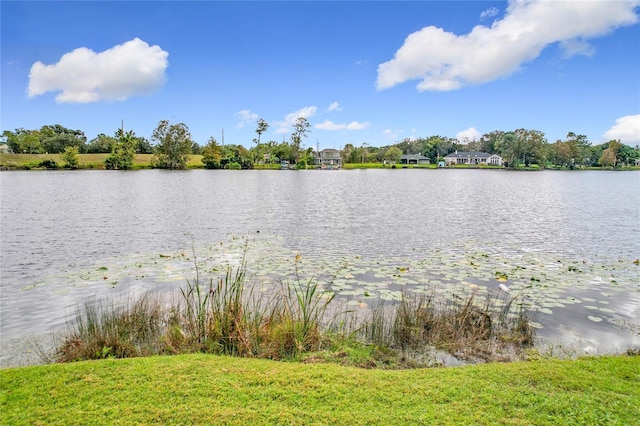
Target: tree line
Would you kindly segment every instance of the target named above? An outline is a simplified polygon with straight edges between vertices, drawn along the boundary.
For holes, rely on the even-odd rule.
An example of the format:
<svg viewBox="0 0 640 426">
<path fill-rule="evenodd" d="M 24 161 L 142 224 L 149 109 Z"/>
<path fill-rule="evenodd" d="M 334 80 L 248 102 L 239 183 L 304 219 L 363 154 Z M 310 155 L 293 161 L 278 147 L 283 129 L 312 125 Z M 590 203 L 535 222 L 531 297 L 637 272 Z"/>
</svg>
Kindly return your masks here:
<svg viewBox="0 0 640 426">
<path fill-rule="evenodd" d="M 68 167 L 77 166 L 77 155 L 83 153 L 110 153 L 104 164 L 106 169 L 131 169 L 136 154 L 153 154 L 153 167 L 175 169 L 185 169 L 190 155 L 201 155 L 205 168 L 248 169 L 261 164 L 278 164 L 283 161 L 302 167 L 314 164 L 316 156 L 312 147 L 305 148 L 303 143 L 310 130 L 310 124 L 306 118 L 300 116 L 295 122 L 289 141 L 261 141 L 261 137 L 270 126 L 263 118 L 257 119 L 253 144 L 248 149 L 239 144 L 220 144 L 212 136 L 203 147 L 194 141 L 187 125 L 183 123 L 174 124 L 162 119 L 152 134 L 150 141 L 143 137 L 136 136 L 134 131 L 116 130 L 113 136 L 100 134 L 88 142 L 83 131 L 68 129 L 58 124 L 44 126 L 37 130 L 17 129 L 13 131 L 4 130 L 2 137 L 12 153 L 60 153 Z M 514 167 L 536 165 L 541 168 L 554 167 L 568 168 L 593 167 L 614 167 L 636 164 L 640 157 L 639 146 L 632 147 L 615 140 L 593 146 L 586 135 L 569 132 L 564 139 L 549 143 L 544 133 L 538 130 L 517 129 L 512 131 L 495 131 L 484 134 L 478 139 L 461 141 L 457 139 L 438 135 L 404 140 L 388 146 L 374 147 L 365 142 L 358 145 L 347 143 L 341 151 L 342 163 L 364 163 L 399 162 L 402 154 L 421 154 L 435 162 L 456 151 L 477 151 L 501 155 L 507 167 Z"/>
</svg>

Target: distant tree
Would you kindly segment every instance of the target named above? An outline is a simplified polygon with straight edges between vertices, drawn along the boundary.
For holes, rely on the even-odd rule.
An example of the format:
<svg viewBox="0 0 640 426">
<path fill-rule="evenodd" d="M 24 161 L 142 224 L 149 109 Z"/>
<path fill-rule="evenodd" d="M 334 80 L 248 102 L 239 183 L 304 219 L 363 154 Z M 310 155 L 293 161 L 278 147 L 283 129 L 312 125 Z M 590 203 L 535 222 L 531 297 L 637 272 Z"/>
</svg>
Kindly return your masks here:
<svg viewBox="0 0 640 426">
<path fill-rule="evenodd" d="M 603 152 L 599 159 L 599 163 L 603 166 L 608 167 L 616 167 L 618 160 L 618 156 L 619 152 L 622 147 L 622 145 L 619 141 L 613 140 L 608 142 L 608 146 Z"/>
<path fill-rule="evenodd" d="M 135 150 L 138 142 L 136 139 L 133 131 L 123 132 L 123 129 L 118 129 L 115 133 L 115 144 L 113 145 L 111 154 L 105 161 L 105 168 L 113 170 L 127 170 L 133 168 L 133 161 L 135 157 Z"/>
<path fill-rule="evenodd" d="M 269 125 L 264 119 L 260 118 L 257 122 L 257 126 L 256 130 L 255 130 L 258 135 L 257 142 L 256 142 L 259 147 L 260 143 L 261 134 L 267 131 Z"/>
<path fill-rule="evenodd" d="M 39 132 L 36 130 L 26 130 L 22 128 L 18 128 L 13 132 L 5 130 L 2 135 L 6 142 L 10 151 L 14 153 L 42 153 L 42 146 L 40 141 Z"/>
<path fill-rule="evenodd" d="M 202 148 L 197 142 L 193 142 L 191 148 L 191 154 L 194 155 L 201 155 L 202 153 Z"/>
<path fill-rule="evenodd" d="M 578 164 L 583 164 L 585 159 L 590 156 L 590 143 L 586 135 L 578 134 L 573 133 L 575 132 L 568 132 L 565 142 L 569 147 L 570 154 L 571 160 L 571 165 Z"/>
<path fill-rule="evenodd" d="M 42 153 L 42 148 L 41 143 L 37 131 L 29 131 L 22 134 L 21 146 L 23 147 L 23 152 L 27 152 L 31 154 L 36 153 Z"/>
<path fill-rule="evenodd" d="M 389 147 L 386 151 L 384 155 L 384 159 L 388 161 L 398 163 L 400 160 L 402 156 L 402 152 L 398 147 L 392 146 L 394 147 Z"/>
<path fill-rule="evenodd" d="M 518 140 L 514 132 L 505 132 L 495 143 L 495 148 L 498 153 L 503 159 L 508 167 L 516 167 L 516 160 L 519 154 Z"/>
<path fill-rule="evenodd" d="M 136 137 L 137 142 L 136 147 L 136 153 L 143 154 L 152 154 L 153 152 L 153 148 L 150 143 L 146 138 L 142 137 Z"/>
<path fill-rule="evenodd" d="M 39 132 L 39 135 L 43 150 L 48 153 L 62 153 L 67 146 L 74 146 L 78 147 L 79 152 L 84 152 L 86 147 L 86 137 L 82 131 L 78 130 L 72 130 L 64 127 L 58 124 L 53 125 L 46 125 L 41 128 Z"/>
<path fill-rule="evenodd" d="M 87 153 L 108 153 L 112 152 L 114 146 L 118 139 L 104 134 L 99 134 L 96 138 L 92 139 L 87 145 L 86 150 Z"/>
<path fill-rule="evenodd" d="M 281 161 L 286 161 L 293 162 L 295 161 L 295 157 L 293 154 L 291 145 L 285 142 L 280 143 L 274 146 L 272 151 L 272 155 L 279 159 Z"/>
<path fill-rule="evenodd" d="M 21 129 L 16 129 L 16 132 L 12 132 L 8 130 L 4 130 L 2 134 L 2 138 L 7 145 L 10 152 L 15 153 L 20 153 L 22 152 L 17 134 Z"/>
<path fill-rule="evenodd" d="M 297 162 L 299 158 L 299 154 L 303 138 L 305 138 L 310 130 L 310 124 L 305 117 L 298 117 L 294 126 L 294 131 L 291 138 L 292 140 L 292 152 Z"/>
<path fill-rule="evenodd" d="M 265 132 L 268 129 L 269 125 L 264 119 L 260 118 L 257 122 L 257 126 L 256 130 L 255 130 L 258 136 L 255 140 L 254 138 L 254 143 L 256 143 L 255 158 L 255 162 L 258 162 L 260 158 L 259 158 L 261 153 L 260 146 L 260 142 L 261 134 Z"/>
<path fill-rule="evenodd" d="M 161 120 L 152 135 L 152 140 L 157 142 L 155 150 L 155 165 L 160 168 L 175 169 L 185 169 L 191 152 L 192 142 L 191 135 L 187 126 L 183 123 L 172 125 L 166 120 Z"/>
<path fill-rule="evenodd" d="M 303 150 L 301 154 L 299 156 L 299 160 L 297 163 L 297 168 L 301 169 L 305 169 L 310 165 L 314 165 L 315 163 L 315 157 L 312 146 L 310 147 L 305 150 Z"/>
<path fill-rule="evenodd" d="M 638 152 L 638 149 L 621 143 L 618 153 L 618 158 L 627 165 L 631 165 L 634 164 L 635 160 L 639 158 L 640 152 Z"/>
<path fill-rule="evenodd" d="M 523 129 L 518 129 L 514 131 L 518 140 L 517 148 L 518 146 L 518 163 L 522 158 L 522 164 L 527 166 L 533 163 L 538 164 L 544 164 L 547 141 L 543 132 L 537 130 Z"/>
<path fill-rule="evenodd" d="M 65 151 L 61 154 L 61 158 L 64 162 L 64 167 L 71 169 L 77 169 L 79 166 L 79 151 L 77 146 L 68 146 L 63 150 Z"/>
<path fill-rule="evenodd" d="M 211 169 L 217 169 L 221 168 L 222 154 L 221 148 L 214 137 L 210 137 L 208 143 L 203 147 L 202 152 L 202 161 L 206 168 Z"/>
<path fill-rule="evenodd" d="M 498 154 L 502 156 L 508 167 L 516 167 L 520 164 L 529 165 L 533 163 L 540 164 L 544 164 L 547 150 L 547 142 L 543 132 L 536 130 L 522 129 L 518 129 L 514 131 L 503 133 L 494 133 L 491 138 L 495 138 L 494 144 L 494 148 Z"/>
<path fill-rule="evenodd" d="M 219 148 L 221 157 L 220 162 L 220 168 L 229 169 L 249 169 L 253 167 L 253 163 L 251 157 L 251 153 L 241 145 L 227 144 Z"/>
<path fill-rule="evenodd" d="M 355 153 L 355 148 L 353 144 L 347 142 L 341 151 L 341 158 L 343 163 L 352 163 L 353 158 L 352 158 L 354 151 Z"/>
<path fill-rule="evenodd" d="M 496 142 L 502 138 L 505 132 L 496 130 L 485 134 L 481 136 L 478 142 L 479 146 L 479 151 L 483 152 L 492 153 L 490 154 L 496 153 L 496 147 L 495 149 Z"/>
</svg>

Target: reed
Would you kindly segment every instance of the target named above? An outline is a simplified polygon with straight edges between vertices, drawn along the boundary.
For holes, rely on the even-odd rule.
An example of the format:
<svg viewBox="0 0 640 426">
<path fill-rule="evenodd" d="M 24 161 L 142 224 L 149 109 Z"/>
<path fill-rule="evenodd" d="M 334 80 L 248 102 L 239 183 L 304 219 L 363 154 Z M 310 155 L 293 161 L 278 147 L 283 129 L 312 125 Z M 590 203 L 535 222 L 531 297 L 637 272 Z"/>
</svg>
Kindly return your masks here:
<svg viewBox="0 0 640 426">
<path fill-rule="evenodd" d="M 86 303 L 83 309 L 78 312 L 75 322 L 70 327 L 70 331 L 56 348 L 54 359 L 60 362 L 113 357 L 119 358 L 143 356 L 154 354 L 159 352 L 162 331 L 164 327 L 164 309 L 159 297 L 146 293 L 135 300 L 128 300 L 123 303 Z"/>
<path fill-rule="evenodd" d="M 387 305 L 381 301 L 373 305 L 365 317 L 359 318 L 360 313 L 336 307 L 335 294 L 332 290 L 333 278 L 323 284 L 314 278 L 304 281 L 297 275 L 293 282 L 285 281 L 277 288 L 264 289 L 252 284 L 246 274 L 247 266 L 244 257 L 238 267 L 228 267 L 223 276 L 209 279 L 205 285 L 195 260 L 195 278 L 188 281 L 175 300 L 170 302 L 146 293 L 137 300 L 106 304 L 87 303 L 55 350 L 55 360 L 60 362 L 111 357 L 128 357 L 199 352 L 283 360 L 305 360 L 320 359 L 361 366 L 406 367 L 426 364 L 415 361 L 423 354 L 432 350 L 443 351 L 459 359 L 474 362 L 511 360 L 521 358 L 525 349 L 533 345 L 534 333 L 530 323 L 530 315 L 514 297 L 489 293 L 483 298 L 472 293 L 454 300 L 444 300 L 436 297 L 436 292 L 404 292 L 399 302 Z"/>
<path fill-rule="evenodd" d="M 453 300 L 437 299 L 435 291 L 415 293 L 404 291 L 400 302 L 390 307 L 380 304 L 374 307 L 362 328 L 363 337 L 368 341 L 407 353 L 423 353 L 425 348 L 441 350 L 467 361 L 496 361 L 509 359 L 523 355 L 523 350 L 534 344 L 534 331 L 530 324 L 530 313 L 509 296 L 508 300 L 503 296 L 489 292 L 482 299 L 473 293 Z"/>
</svg>

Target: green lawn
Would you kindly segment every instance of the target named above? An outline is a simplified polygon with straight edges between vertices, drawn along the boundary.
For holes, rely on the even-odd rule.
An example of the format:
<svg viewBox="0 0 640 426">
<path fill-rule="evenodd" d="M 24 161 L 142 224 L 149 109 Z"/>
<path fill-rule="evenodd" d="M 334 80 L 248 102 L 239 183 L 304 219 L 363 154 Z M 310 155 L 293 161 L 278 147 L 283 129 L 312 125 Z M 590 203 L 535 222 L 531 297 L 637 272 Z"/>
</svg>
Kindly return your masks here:
<svg viewBox="0 0 640 426">
<path fill-rule="evenodd" d="M 93 361 L 0 370 L 0 395 L 1 423 L 9 425 L 80 424 L 344 424 L 504 424 L 521 425 L 538 424 L 625 425 L 638 424 L 640 417 L 640 356 L 624 356 L 588 358 L 576 360 L 543 360 L 520 363 L 490 364 L 451 368 L 406 370 L 367 370 L 330 364 L 306 364 L 200 355 Z"/>
<path fill-rule="evenodd" d="M 39 163 L 45 160 L 54 160 L 61 169 L 65 163 L 61 158 L 60 154 L 0 154 L 0 165 L 10 168 L 24 169 L 27 168 L 31 169 L 38 168 Z M 81 169 L 105 169 L 105 161 L 110 154 L 79 154 L 79 165 Z M 134 158 L 133 167 L 136 169 L 152 168 L 152 154 L 136 154 Z M 187 164 L 187 168 L 202 168 L 202 155 L 191 155 Z"/>
</svg>

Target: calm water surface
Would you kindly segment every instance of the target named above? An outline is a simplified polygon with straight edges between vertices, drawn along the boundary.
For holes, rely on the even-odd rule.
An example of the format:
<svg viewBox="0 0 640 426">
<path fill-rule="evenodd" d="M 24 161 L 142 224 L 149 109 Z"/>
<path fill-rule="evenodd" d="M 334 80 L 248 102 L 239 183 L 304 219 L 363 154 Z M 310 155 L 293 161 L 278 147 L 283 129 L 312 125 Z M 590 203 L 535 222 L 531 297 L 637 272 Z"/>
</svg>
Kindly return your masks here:
<svg viewBox="0 0 640 426">
<path fill-rule="evenodd" d="M 176 172 L 154 170 L 127 172 L 89 171 L 13 171 L 0 173 L 1 255 L 1 332 L 4 365 L 8 364 L 7 342 L 61 327 L 85 299 L 154 286 L 154 281 L 167 281 L 148 271 L 135 279 L 122 271 L 127 265 L 156 259 L 159 253 L 176 253 L 248 236 L 250 247 L 272 259 L 299 252 L 306 258 L 331 264 L 347 258 L 366 263 L 362 268 L 374 269 L 370 265 L 438 259 L 447 269 L 457 269 L 449 260 L 479 252 L 490 262 L 477 277 L 467 271 L 461 280 L 492 287 L 496 282 L 486 278 L 513 258 L 529 262 L 541 287 L 581 301 L 581 305 L 561 308 L 548 299 L 552 313 L 539 319 L 547 333 L 573 333 L 599 351 L 620 350 L 640 343 L 640 285 L 634 260 L 640 258 L 640 172 L 521 172 L 482 170 L 413 170 L 297 171 L 216 171 L 200 170 Z M 96 265 L 106 270 L 103 283 L 95 280 Z M 106 275 L 130 276 L 115 282 Z M 570 262 L 577 262 L 582 271 L 572 269 Z M 411 276 L 412 282 L 424 283 L 419 276 Z M 599 315 L 587 315 L 586 306 Z"/>
</svg>

